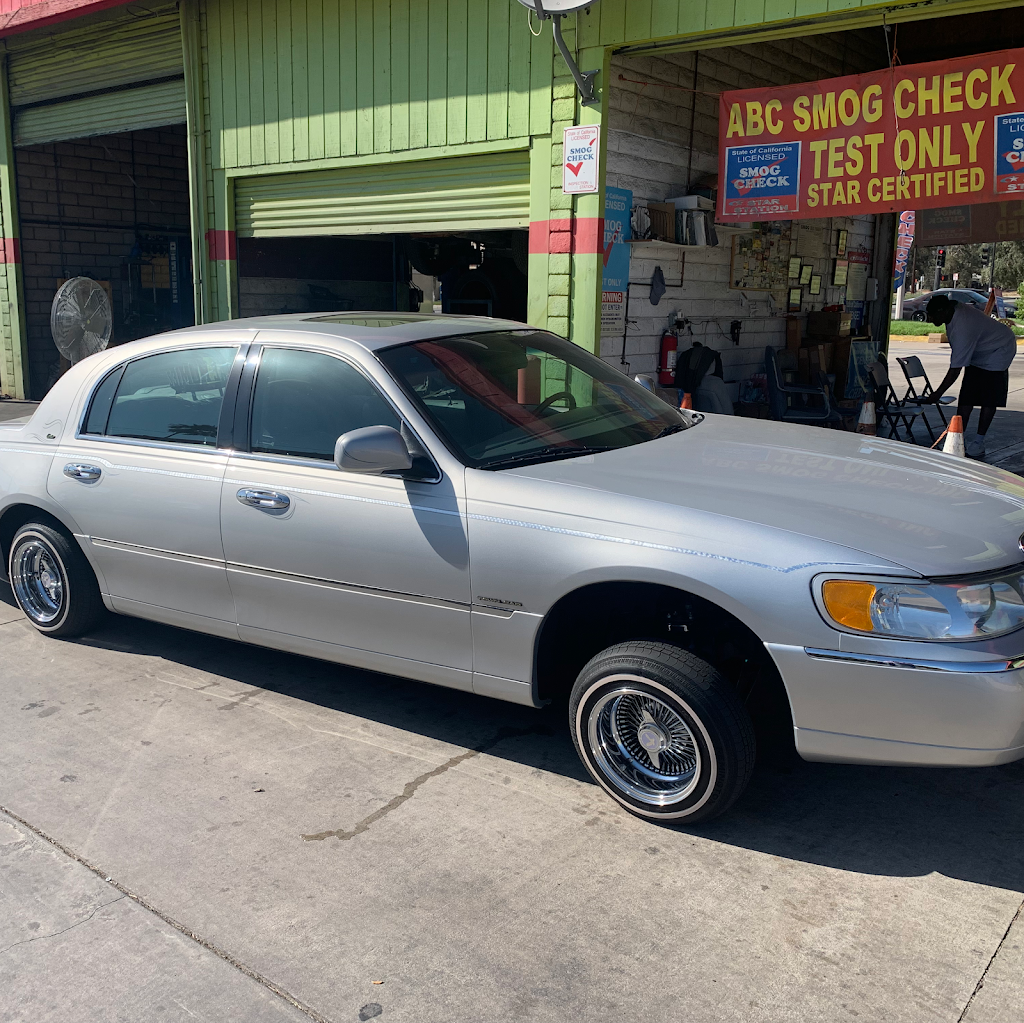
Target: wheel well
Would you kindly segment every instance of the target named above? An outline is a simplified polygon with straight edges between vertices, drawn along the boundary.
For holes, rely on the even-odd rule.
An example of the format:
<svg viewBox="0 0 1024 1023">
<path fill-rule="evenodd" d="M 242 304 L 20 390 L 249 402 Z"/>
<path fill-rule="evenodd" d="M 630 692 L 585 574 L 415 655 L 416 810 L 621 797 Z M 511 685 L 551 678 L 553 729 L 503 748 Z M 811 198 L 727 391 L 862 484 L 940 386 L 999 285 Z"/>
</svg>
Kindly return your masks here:
<svg viewBox="0 0 1024 1023">
<path fill-rule="evenodd" d="M 579 671 L 596 653 L 618 642 L 649 638 L 678 646 L 709 662 L 736 688 L 753 719 L 761 748 L 793 746 L 792 720 L 785 687 L 774 662 L 754 632 L 737 617 L 707 599 L 673 587 L 649 583 L 620 581 L 589 585 L 564 596 L 551 609 L 542 626 L 536 650 L 537 696 L 544 702 L 566 702 Z"/>
<path fill-rule="evenodd" d="M 36 506 L 27 504 L 15 504 L 4 510 L 0 518 L 0 574 L 5 574 L 11 544 L 16 533 L 27 522 L 36 522 L 53 526 L 64 532 L 70 532 L 65 525 L 53 515 Z"/>
</svg>

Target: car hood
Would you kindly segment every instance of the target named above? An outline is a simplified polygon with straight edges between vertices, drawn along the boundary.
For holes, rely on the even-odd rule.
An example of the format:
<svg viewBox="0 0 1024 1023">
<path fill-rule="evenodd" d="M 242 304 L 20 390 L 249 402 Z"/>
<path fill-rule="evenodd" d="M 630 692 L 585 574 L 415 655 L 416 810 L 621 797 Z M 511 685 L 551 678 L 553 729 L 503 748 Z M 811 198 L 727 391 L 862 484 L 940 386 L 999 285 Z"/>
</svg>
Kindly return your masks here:
<svg viewBox="0 0 1024 1023">
<path fill-rule="evenodd" d="M 616 451 L 507 470 L 503 473 L 720 515 L 735 522 L 743 520 L 845 546 L 929 577 L 988 571 L 1024 562 L 1019 542 L 1024 526 L 1024 479 L 1001 469 L 908 444 L 818 428 L 709 415 L 700 424 L 679 434 Z M 643 522 L 643 503 L 635 509 L 638 523 Z"/>
</svg>

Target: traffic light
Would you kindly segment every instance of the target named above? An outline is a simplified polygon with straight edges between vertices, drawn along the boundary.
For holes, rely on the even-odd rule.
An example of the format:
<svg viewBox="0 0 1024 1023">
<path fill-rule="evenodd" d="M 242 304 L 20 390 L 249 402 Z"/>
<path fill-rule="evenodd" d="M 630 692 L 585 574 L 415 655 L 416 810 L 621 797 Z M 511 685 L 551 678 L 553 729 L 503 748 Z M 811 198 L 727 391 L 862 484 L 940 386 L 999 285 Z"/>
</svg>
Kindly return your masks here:
<svg viewBox="0 0 1024 1023">
<path fill-rule="evenodd" d="M 946 260 L 946 247 L 939 247 L 936 251 L 936 266 L 941 268 L 945 266 Z"/>
<path fill-rule="evenodd" d="M 988 266 L 990 261 L 990 248 L 988 244 L 982 246 L 981 255 L 981 263 L 983 267 Z"/>
</svg>

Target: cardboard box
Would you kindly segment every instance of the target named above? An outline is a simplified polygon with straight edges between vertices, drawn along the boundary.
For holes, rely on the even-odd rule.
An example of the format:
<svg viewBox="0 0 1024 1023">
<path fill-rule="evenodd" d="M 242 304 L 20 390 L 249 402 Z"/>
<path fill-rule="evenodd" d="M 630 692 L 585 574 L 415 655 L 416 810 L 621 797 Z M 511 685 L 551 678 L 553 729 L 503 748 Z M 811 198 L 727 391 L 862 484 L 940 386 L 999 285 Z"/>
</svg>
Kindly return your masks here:
<svg viewBox="0 0 1024 1023">
<path fill-rule="evenodd" d="M 852 314 L 848 312 L 809 312 L 807 322 L 807 333 L 815 335 L 847 335 L 851 334 Z"/>
<path fill-rule="evenodd" d="M 788 351 L 797 351 L 801 346 L 801 325 L 799 319 L 794 316 L 786 316 L 786 347 Z"/>
<path fill-rule="evenodd" d="M 666 200 L 666 204 L 672 204 L 676 209 L 685 210 L 696 210 L 713 211 L 715 208 L 715 204 L 711 199 L 698 195 L 687 195 L 685 196 L 673 197 Z"/>
<path fill-rule="evenodd" d="M 664 241 L 676 242 L 676 209 L 672 203 L 648 203 L 651 228 L 651 238 Z"/>
</svg>

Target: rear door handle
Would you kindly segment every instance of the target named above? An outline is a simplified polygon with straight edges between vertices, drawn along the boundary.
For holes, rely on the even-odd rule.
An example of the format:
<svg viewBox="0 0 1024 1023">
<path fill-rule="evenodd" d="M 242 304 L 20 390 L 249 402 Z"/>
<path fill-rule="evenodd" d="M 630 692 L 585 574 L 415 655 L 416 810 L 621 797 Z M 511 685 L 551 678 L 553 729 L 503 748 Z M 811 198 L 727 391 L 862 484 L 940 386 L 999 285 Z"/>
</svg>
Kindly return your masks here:
<svg viewBox="0 0 1024 1023">
<path fill-rule="evenodd" d="M 268 510 L 284 510 L 290 506 L 290 499 L 287 495 L 267 490 L 240 489 L 236 496 L 240 503 L 253 507 Z"/>
<path fill-rule="evenodd" d="M 92 483 L 98 481 L 102 474 L 102 470 L 98 467 L 86 464 L 76 463 L 68 463 L 63 467 L 63 472 L 66 477 L 88 483 Z"/>
</svg>

